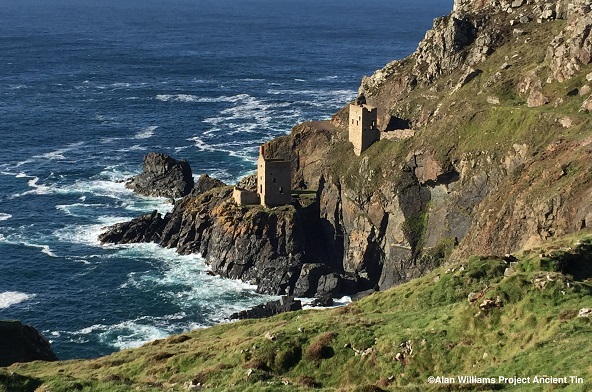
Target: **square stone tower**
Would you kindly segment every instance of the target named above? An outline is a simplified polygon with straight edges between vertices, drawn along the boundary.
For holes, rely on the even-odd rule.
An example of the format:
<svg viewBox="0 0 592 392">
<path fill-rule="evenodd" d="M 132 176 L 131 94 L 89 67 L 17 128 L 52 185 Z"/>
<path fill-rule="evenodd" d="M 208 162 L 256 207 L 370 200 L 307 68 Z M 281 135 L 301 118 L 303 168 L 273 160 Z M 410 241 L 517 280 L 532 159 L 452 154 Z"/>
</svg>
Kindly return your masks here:
<svg viewBox="0 0 592 392">
<path fill-rule="evenodd" d="M 261 204 L 266 207 L 270 207 L 291 204 L 291 162 L 280 159 L 266 159 L 264 147 L 262 144 L 260 151 L 258 160 L 257 181 L 257 191 L 259 195 Z"/>
<path fill-rule="evenodd" d="M 354 145 L 354 153 L 358 156 L 367 148 L 380 139 L 380 132 L 377 126 L 377 108 L 364 104 L 350 104 L 349 109 L 349 141 Z"/>
</svg>

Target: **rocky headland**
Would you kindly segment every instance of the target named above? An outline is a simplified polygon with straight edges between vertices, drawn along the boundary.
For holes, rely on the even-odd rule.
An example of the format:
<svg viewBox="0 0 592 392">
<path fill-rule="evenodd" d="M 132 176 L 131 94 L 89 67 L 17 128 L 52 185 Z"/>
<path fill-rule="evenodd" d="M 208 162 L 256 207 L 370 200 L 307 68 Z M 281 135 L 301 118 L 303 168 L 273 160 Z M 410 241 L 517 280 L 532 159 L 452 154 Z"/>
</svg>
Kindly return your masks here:
<svg viewBox="0 0 592 392">
<path fill-rule="evenodd" d="M 420 276 L 447 261 L 475 254 L 505 254 L 536 245 L 547 239 L 581 230 L 592 224 L 591 146 L 589 106 L 592 82 L 592 14 L 587 1 L 457 1 L 450 16 L 439 18 L 411 57 L 390 63 L 362 81 L 359 92 L 371 106 L 378 107 L 381 140 L 356 157 L 347 136 L 348 113 L 345 107 L 330 120 L 297 125 L 290 134 L 265 143 L 268 157 L 288 157 L 292 163 L 293 204 L 281 207 L 239 206 L 232 201 L 232 187 L 216 186 L 208 190 L 194 190 L 176 203 L 172 212 L 162 217 L 156 212 L 119 225 L 100 236 L 103 242 L 153 241 L 184 253 L 202 253 L 216 274 L 257 283 L 261 292 L 302 296 L 356 292 L 375 288 L 383 290 Z M 253 178 L 245 178 L 241 187 L 253 188 Z"/>
<path fill-rule="evenodd" d="M 247 320 L 186 333 L 92 361 L 38 365 L 12 365 L 10 376 L 0 369 L 0 384 L 34 382 L 55 390 L 281 390 L 440 390 L 444 389 L 497 390 L 514 387 L 497 376 L 574 375 L 575 379 L 546 386 L 551 389 L 590 390 L 592 383 L 586 378 L 592 362 L 586 350 L 591 335 L 592 265 L 592 11 L 589 0 L 456 0 L 451 15 L 436 19 L 413 55 L 390 63 L 362 81 L 358 94 L 379 111 L 380 139 L 356 157 L 348 137 L 348 105 L 329 120 L 295 125 L 290 134 L 265 143 L 267 157 L 291 160 L 292 204 L 273 208 L 237 205 L 232 198 L 232 188 L 207 179 L 176 201 L 173 210 L 163 216 L 156 211 L 108 229 L 101 237 L 102 242 L 155 242 L 183 253 L 202 253 L 216 274 L 257 283 L 261 292 L 305 296 L 381 291 L 341 308 L 322 312 L 296 311 L 261 320 Z M 496 376 L 494 382 L 443 385 L 428 383 L 430 375 Z M 287 299 L 235 317 L 253 317 L 296 305 Z M 252 175 L 240 181 L 240 188 L 254 190 L 257 181 Z M 523 384 L 519 390 L 540 391 L 542 384 Z"/>
</svg>

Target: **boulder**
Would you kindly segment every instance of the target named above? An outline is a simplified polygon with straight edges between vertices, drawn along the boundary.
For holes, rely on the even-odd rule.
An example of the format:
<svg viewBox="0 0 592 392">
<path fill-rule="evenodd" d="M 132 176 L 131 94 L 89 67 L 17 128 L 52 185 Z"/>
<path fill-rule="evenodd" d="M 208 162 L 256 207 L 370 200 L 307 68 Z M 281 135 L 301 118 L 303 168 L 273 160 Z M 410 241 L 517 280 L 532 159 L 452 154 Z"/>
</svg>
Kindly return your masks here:
<svg viewBox="0 0 592 392">
<path fill-rule="evenodd" d="M 321 277 L 325 273 L 327 268 L 326 265 L 318 263 L 307 263 L 302 266 L 299 277 L 295 286 L 293 295 L 299 297 L 311 297 L 315 295 Z"/>
<path fill-rule="evenodd" d="M 485 299 L 479 306 L 480 309 L 484 311 L 489 310 L 496 307 L 502 307 L 503 303 L 500 297 L 498 295 L 495 300 L 489 299 Z"/>
<path fill-rule="evenodd" d="M 155 153 L 150 153 L 145 156 L 142 173 L 132 178 L 126 182 L 125 186 L 140 195 L 156 197 L 179 198 L 189 194 L 193 188 L 194 182 L 189 164 L 183 160 L 178 161 L 165 154 Z"/>
<path fill-rule="evenodd" d="M 271 301 L 261 305 L 258 305 L 250 309 L 235 313 L 230 316 L 230 320 L 255 319 L 270 317 L 274 315 L 290 311 L 294 311 L 302 309 L 301 301 L 297 300 L 293 297 L 289 296 L 282 296 L 279 300 Z"/>
<path fill-rule="evenodd" d="M 331 296 L 335 296 L 339 294 L 341 290 L 341 276 L 336 273 L 328 273 L 330 274 L 323 275 L 319 278 L 316 293 L 317 296 L 324 296 L 328 295 Z"/>
<path fill-rule="evenodd" d="M 549 98 L 544 95 L 540 89 L 536 88 L 535 88 L 531 90 L 529 95 L 527 99 L 527 106 L 530 107 L 537 107 L 542 106 L 548 103 L 549 103 Z"/>
<path fill-rule="evenodd" d="M 351 300 L 353 301 L 357 301 L 368 296 L 377 292 L 377 290 L 373 288 L 366 290 L 357 292 L 356 294 L 351 296 Z"/>
<path fill-rule="evenodd" d="M 483 296 L 483 293 L 481 292 L 470 292 L 467 298 L 468 302 L 473 303 Z"/>
<path fill-rule="evenodd" d="M 317 297 L 311 302 L 311 306 L 316 307 L 328 307 L 333 305 L 334 303 L 332 296 L 329 294 L 324 294 Z"/>
<path fill-rule="evenodd" d="M 17 321 L 0 321 L 0 366 L 4 367 L 9 366 L 14 363 L 36 361 L 34 360 L 51 361 L 56 361 L 57 357 L 52 350 L 48 341 L 34 328 Z"/>
</svg>

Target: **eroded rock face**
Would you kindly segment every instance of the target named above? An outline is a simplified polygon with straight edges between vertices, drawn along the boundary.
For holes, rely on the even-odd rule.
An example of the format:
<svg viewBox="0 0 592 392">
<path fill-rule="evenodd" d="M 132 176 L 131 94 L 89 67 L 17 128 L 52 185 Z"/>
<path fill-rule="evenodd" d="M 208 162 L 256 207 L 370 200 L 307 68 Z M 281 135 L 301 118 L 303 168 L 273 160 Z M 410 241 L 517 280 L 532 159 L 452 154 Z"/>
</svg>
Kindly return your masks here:
<svg viewBox="0 0 592 392">
<path fill-rule="evenodd" d="M 144 159 L 143 172 L 132 178 L 125 184 L 127 188 L 131 189 L 136 193 L 146 196 L 174 198 L 173 199 L 182 197 L 188 194 L 193 189 L 194 183 L 190 166 L 186 161 L 182 160 L 178 161 L 165 154 L 155 153 L 148 153 Z"/>
<path fill-rule="evenodd" d="M 301 216 L 310 216 L 305 212 L 298 212 L 294 206 L 286 206 L 270 209 L 259 206 L 237 206 L 232 199 L 232 187 L 218 187 L 199 195 L 190 194 L 176 203 L 173 211 L 162 217 L 156 211 L 124 223 L 117 224 L 109 228 L 99 238 L 105 243 L 155 242 L 165 247 L 176 248 L 181 254 L 199 253 L 206 259 L 215 273 L 225 277 L 247 281 L 257 285 L 260 292 L 275 294 L 293 294 L 303 266 L 309 266 L 305 262 L 311 260 L 322 263 L 326 260 L 314 245 L 315 240 L 307 237 L 307 233 L 314 235 L 313 231 L 303 229 L 306 224 L 316 225 L 316 222 L 302 223 Z M 316 295 L 319 276 L 310 288 L 306 292 L 298 291 L 299 295 Z M 324 274 L 335 271 L 326 266 Z"/>
<path fill-rule="evenodd" d="M 131 243 L 154 242 L 159 242 L 160 235 L 166 223 L 155 209 L 152 213 L 135 218 L 130 221 L 119 223 L 111 226 L 104 232 L 99 235 L 99 240 L 103 243 L 124 244 Z"/>
<path fill-rule="evenodd" d="M 562 82 L 571 78 L 584 66 L 592 62 L 592 16 L 590 2 L 576 1 L 570 4 L 563 2 L 559 2 L 558 9 L 562 11 L 563 17 L 568 20 L 565 28 L 557 35 L 549 45 L 546 55 L 546 58 L 552 73 L 548 81 L 556 80 Z"/>
<path fill-rule="evenodd" d="M 223 187 L 227 185 L 220 180 L 209 176 L 208 174 L 202 174 L 198 179 L 192 191 L 193 195 L 198 195 L 206 192 L 218 187 Z"/>
<path fill-rule="evenodd" d="M 28 362 L 37 360 L 48 361 L 56 361 L 57 357 L 52 350 L 48 341 L 34 328 L 17 321 L 0 321 L 0 366 L 4 367 L 19 362 Z"/>
</svg>

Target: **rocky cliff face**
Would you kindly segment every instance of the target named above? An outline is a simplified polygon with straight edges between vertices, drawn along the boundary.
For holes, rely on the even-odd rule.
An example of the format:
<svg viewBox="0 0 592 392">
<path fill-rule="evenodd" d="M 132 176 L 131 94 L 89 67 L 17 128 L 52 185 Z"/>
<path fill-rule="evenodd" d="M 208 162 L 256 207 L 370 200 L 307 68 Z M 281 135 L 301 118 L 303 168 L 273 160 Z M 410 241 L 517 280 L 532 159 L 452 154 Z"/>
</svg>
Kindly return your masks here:
<svg viewBox="0 0 592 392">
<path fill-rule="evenodd" d="M 47 340 L 40 335 L 39 332 L 32 327 L 21 323 L 17 321 L 0 321 L 0 367 L 5 367 L 14 363 L 36 361 L 34 360 L 51 361 L 55 361 L 57 358 L 51 349 L 50 345 Z"/>
<path fill-rule="evenodd" d="M 472 254 L 501 254 L 532 246 L 546 239 L 590 226 L 592 193 L 590 121 L 586 111 L 592 78 L 590 53 L 592 16 L 589 1 L 519 1 L 457 1 L 451 15 L 436 20 L 415 53 L 406 59 L 393 62 L 363 80 L 360 89 L 369 103 L 379 108 L 381 126 L 395 136 L 373 146 L 359 158 L 352 157 L 349 145 L 336 131 L 333 137 L 318 138 L 314 130 L 303 134 L 301 127 L 294 130 L 301 144 L 327 146 L 326 139 L 335 141 L 328 151 L 306 152 L 308 163 L 328 156 L 321 168 L 295 160 L 294 168 L 305 184 L 315 184 L 320 177 L 319 200 L 325 238 L 332 250 L 333 262 L 384 289 L 422 274 L 451 255 L 455 258 Z M 332 119 L 336 126 L 344 130 L 348 119 L 346 107 Z M 398 128 L 413 128 L 416 132 L 411 139 L 397 141 Z M 351 157 L 348 163 L 340 162 L 348 152 Z"/>
<path fill-rule="evenodd" d="M 259 206 L 237 206 L 232 198 L 232 187 L 223 186 L 201 193 L 195 191 L 175 204 L 173 211 L 162 217 L 157 211 L 111 227 L 99 238 L 104 243 L 156 242 L 164 247 L 176 248 L 181 254 L 198 253 L 208 260 L 213 272 L 225 277 L 247 281 L 257 285 L 260 292 L 275 294 L 313 295 L 318 292 L 332 292 L 341 280 L 331 281 L 333 271 L 326 267 L 326 257 L 316 237 L 315 224 L 318 220 L 314 202 L 304 206 L 297 202 L 293 205 L 269 209 Z M 304 260 L 321 267 L 302 271 Z"/>
<path fill-rule="evenodd" d="M 294 206 L 269 210 L 258 207 L 238 207 L 229 202 L 230 188 L 222 188 L 180 200 L 171 215 L 161 218 L 154 214 L 141 219 L 148 236 L 130 236 L 137 240 L 152 240 L 185 252 L 201 252 L 221 275 L 254 281 L 265 292 L 312 295 L 316 292 L 358 291 L 373 288 L 385 289 L 425 273 L 446 260 L 474 254 L 504 254 L 535 245 L 549 238 L 592 226 L 592 128 L 588 110 L 592 110 L 592 14 L 589 1 L 495 1 L 456 1 L 451 15 L 436 20 L 415 53 L 403 60 L 395 61 L 362 80 L 360 91 L 379 111 L 379 125 L 388 131 L 382 139 L 356 158 L 347 139 L 347 106 L 335 115 L 332 122 L 311 122 L 296 126 L 291 134 L 266 143 L 269 156 L 289 156 L 292 161 L 293 188 L 314 196 L 315 201 L 303 203 L 294 199 Z"/>
</svg>

